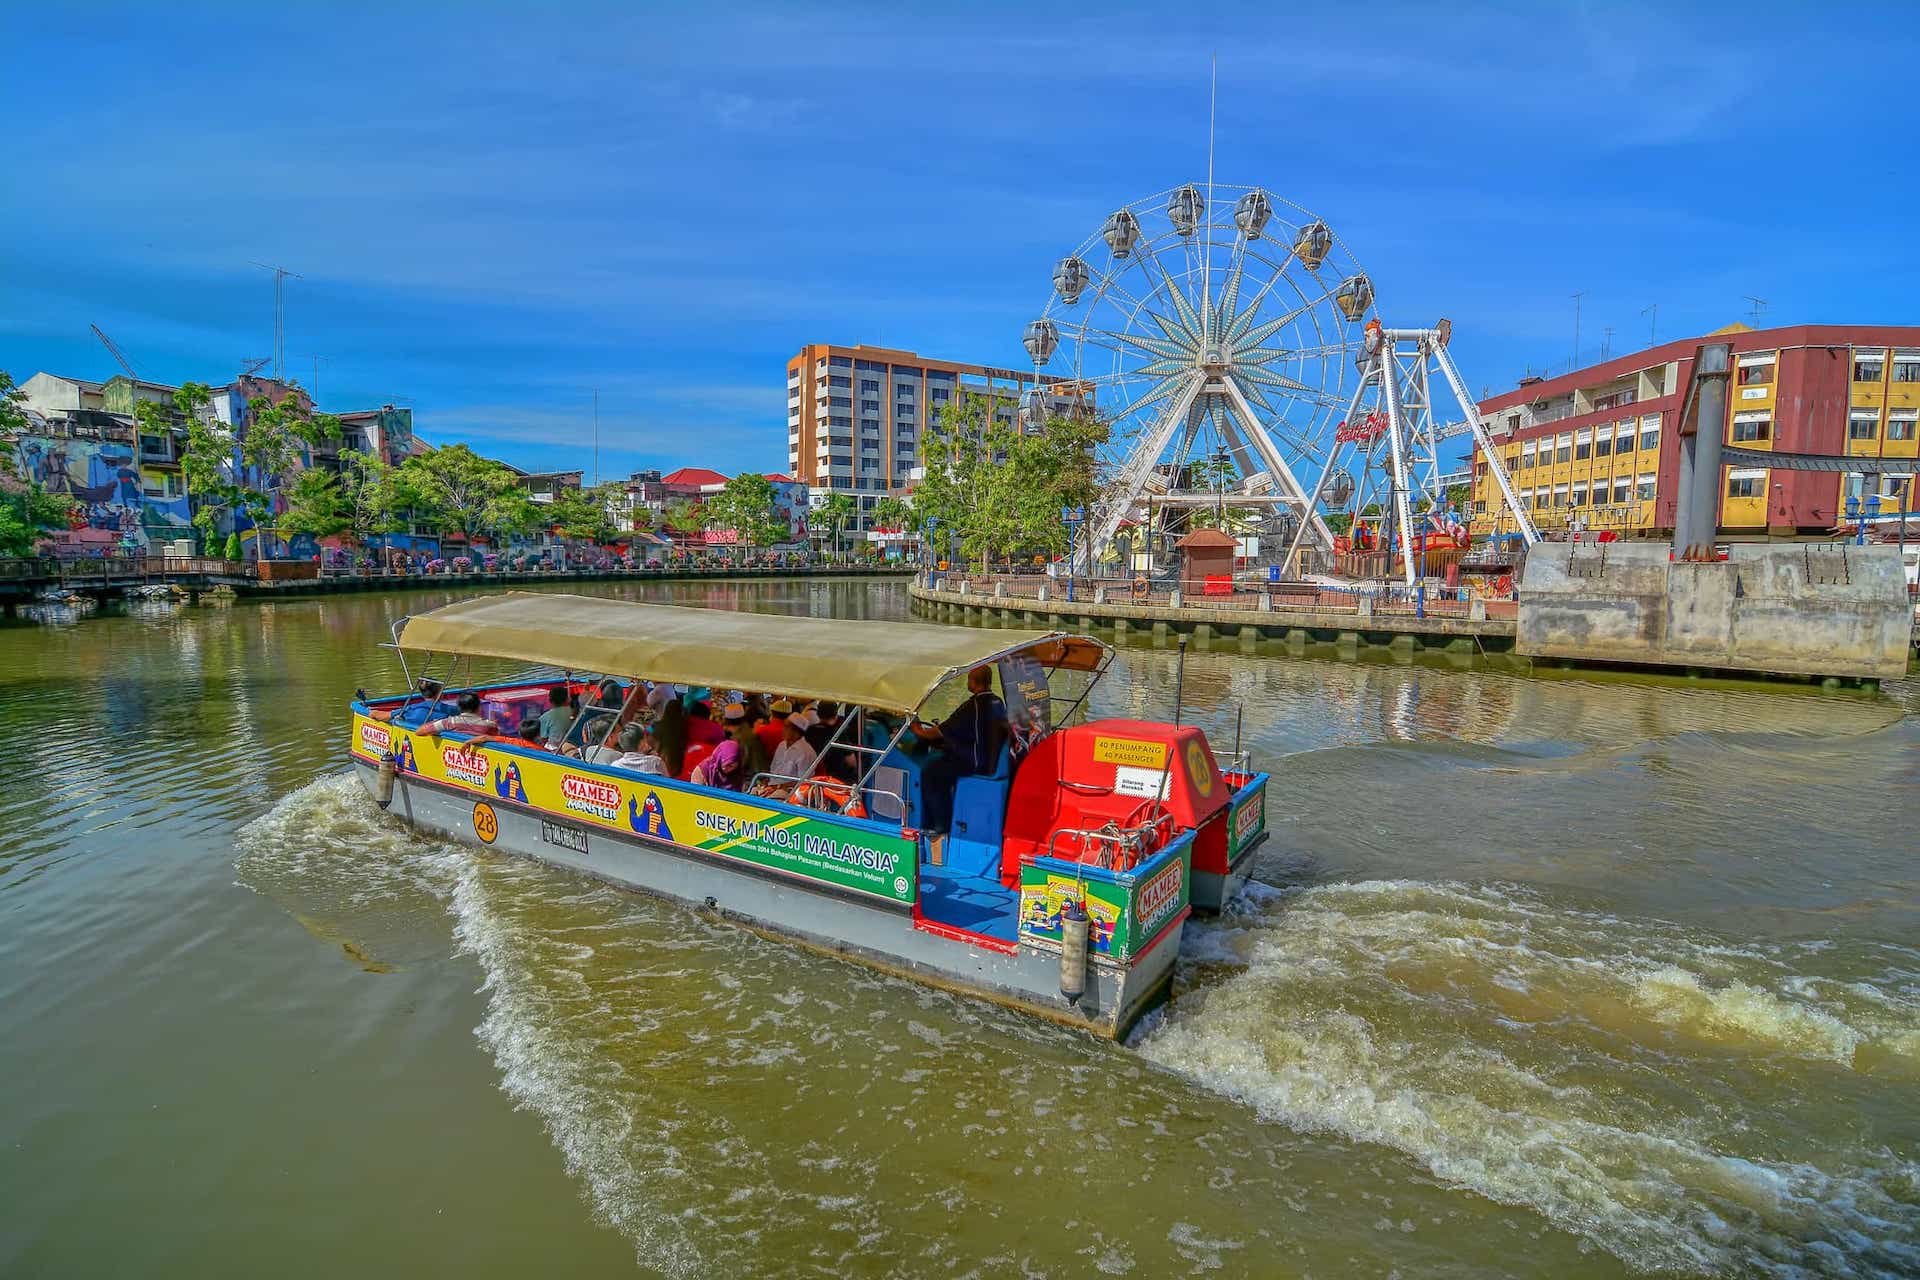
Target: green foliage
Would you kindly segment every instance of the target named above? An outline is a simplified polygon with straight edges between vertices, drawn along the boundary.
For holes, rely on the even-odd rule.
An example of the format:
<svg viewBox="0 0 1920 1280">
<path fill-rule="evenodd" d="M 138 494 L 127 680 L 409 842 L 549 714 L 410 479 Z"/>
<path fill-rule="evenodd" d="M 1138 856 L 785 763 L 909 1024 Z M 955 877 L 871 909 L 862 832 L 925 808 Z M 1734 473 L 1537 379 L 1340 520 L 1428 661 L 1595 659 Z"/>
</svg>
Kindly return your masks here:
<svg viewBox="0 0 1920 1280">
<path fill-rule="evenodd" d="M 706 521 L 700 505 L 685 499 L 680 499 L 671 503 L 665 510 L 664 519 L 666 526 L 672 531 L 685 535 L 700 534 L 706 527 Z"/>
<path fill-rule="evenodd" d="M 229 533 L 224 545 L 223 557 L 228 560 L 235 561 L 242 559 L 242 544 L 238 532 Z"/>
<path fill-rule="evenodd" d="M 879 528 L 898 530 L 908 529 L 913 524 L 914 516 L 912 505 L 901 499 L 890 495 L 876 500 L 871 512 L 874 525 Z"/>
<path fill-rule="evenodd" d="M 143 400 L 134 405 L 140 429 L 149 434 L 168 434 L 184 423 L 188 435 L 180 456 L 183 478 L 194 509 L 193 523 L 209 546 L 223 515 L 244 505 L 249 492 L 237 481 L 235 439 L 230 427 L 214 419 L 210 411 L 211 389 L 204 383 L 187 382 L 175 391 L 173 412 Z"/>
<path fill-rule="evenodd" d="M 5 483 L 0 483 L 0 556 L 24 556 L 32 553 L 36 543 L 46 532 L 69 528 L 75 504 L 69 496 L 49 492 L 37 482 L 20 482 L 9 477 Z"/>
<path fill-rule="evenodd" d="M 1020 551 L 1057 554 L 1067 550 L 1068 531 L 1060 516 L 1064 507 L 1092 507 L 1099 495 L 1095 450 L 1107 439 L 1109 427 L 1096 419 L 1054 414 L 1026 432 L 994 420 L 995 405 L 986 398 L 964 395 L 947 406 L 924 438 L 922 456 L 925 477 L 915 492 L 915 508 L 922 519 L 931 518 L 959 539 L 963 554 L 983 563 Z"/>
<path fill-rule="evenodd" d="M 320 538 L 336 536 L 351 531 L 354 525 L 354 512 L 338 477 L 324 470 L 310 469 L 300 472 L 285 490 L 288 508 L 276 523 L 283 532 L 304 533 Z"/>
<path fill-rule="evenodd" d="M 519 486 L 515 474 L 503 464 L 480 456 L 462 443 L 411 456 L 398 468 L 408 492 L 417 500 L 414 508 L 424 523 L 436 524 L 444 530 L 457 529 L 469 539 L 482 532 L 500 534 L 529 533 L 542 522 L 538 508 Z"/>
<path fill-rule="evenodd" d="M 837 554 L 840 549 L 841 532 L 858 515 L 858 507 L 851 495 L 844 493 L 832 493 L 816 510 L 813 517 L 815 522 L 824 524 L 830 529 L 833 550 Z"/>
<path fill-rule="evenodd" d="M 786 535 L 786 526 L 778 517 L 773 483 L 760 473 L 744 472 L 728 480 L 722 491 L 704 504 L 703 512 L 707 528 L 735 531 L 741 548 L 764 547 L 781 540 Z"/>
<path fill-rule="evenodd" d="M 1452 505 L 1457 511 L 1468 511 L 1471 500 L 1471 485 L 1464 483 L 1449 486 L 1445 492 L 1446 501 Z"/>
<path fill-rule="evenodd" d="M 25 394 L 18 390 L 10 372 L 0 368 L 0 437 L 27 430 L 28 422 L 21 406 Z M 0 453 L 0 470 L 12 475 L 14 463 L 10 455 Z"/>
<path fill-rule="evenodd" d="M 611 539 L 619 530 L 611 507 L 619 491 L 619 486 L 609 483 L 580 490 L 564 490 L 555 494 L 553 501 L 543 507 L 540 514 L 546 523 L 568 536 L 598 543 Z"/>
</svg>

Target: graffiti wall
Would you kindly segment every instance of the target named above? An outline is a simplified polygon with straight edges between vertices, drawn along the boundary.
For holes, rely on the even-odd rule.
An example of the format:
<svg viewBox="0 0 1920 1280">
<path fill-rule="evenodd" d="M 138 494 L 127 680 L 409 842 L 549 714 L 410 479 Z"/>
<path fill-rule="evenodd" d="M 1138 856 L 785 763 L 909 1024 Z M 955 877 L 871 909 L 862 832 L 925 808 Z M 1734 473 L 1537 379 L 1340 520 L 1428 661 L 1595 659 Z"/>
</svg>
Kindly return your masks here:
<svg viewBox="0 0 1920 1280">
<path fill-rule="evenodd" d="M 38 482 L 51 492 L 68 494 L 77 505 L 76 529 L 89 529 L 114 534 L 116 546 L 145 549 L 152 541 L 186 536 L 190 528 L 190 507 L 187 497 L 147 497 L 145 487 L 163 488 L 165 479 L 156 475 L 154 485 L 145 482 L 135 456 L 136 446 L 130 443 L 24 434 L 10 443 L 20 475 Z M 104 547 L 107 540 L 97 537 L 82 540 Z"/>
</svg>

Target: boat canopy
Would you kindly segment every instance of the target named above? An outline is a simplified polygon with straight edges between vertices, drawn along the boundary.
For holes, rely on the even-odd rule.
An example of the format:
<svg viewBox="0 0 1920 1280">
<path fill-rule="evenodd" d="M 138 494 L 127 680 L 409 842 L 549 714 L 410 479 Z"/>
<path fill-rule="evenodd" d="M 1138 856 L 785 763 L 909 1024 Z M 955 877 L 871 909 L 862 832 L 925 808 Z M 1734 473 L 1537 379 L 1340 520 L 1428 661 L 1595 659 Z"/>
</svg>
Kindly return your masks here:
<svg viewBox="0 0 1920 1280">
<path fill-rule="evenodd" d="M 1058 631 L 989 629 L 911 622 L 829 619 L 641 603 L 566 594 L 508 592 L 470 599 L 406 619 L 396 638 L 403 649 L 524 661 L 570 670 L 698 686 L 762 691 L 904 712 L 915 711 L 936 688 L 969 668 L 1017 654 L 1031 657 L 1043 667 L 1091 672 L 1101 668 L 1111 649 L 1099 640 Z"/>
</svg>

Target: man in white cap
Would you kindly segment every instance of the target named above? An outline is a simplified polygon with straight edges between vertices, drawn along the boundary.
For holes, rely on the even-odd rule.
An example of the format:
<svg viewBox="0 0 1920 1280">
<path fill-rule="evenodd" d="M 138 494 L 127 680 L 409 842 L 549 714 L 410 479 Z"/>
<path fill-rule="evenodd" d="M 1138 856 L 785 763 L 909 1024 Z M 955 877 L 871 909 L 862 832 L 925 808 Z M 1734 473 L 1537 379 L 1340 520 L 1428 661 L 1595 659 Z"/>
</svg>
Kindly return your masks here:
<svg viewBox="0 0 1920 1280">
<path fill-rule="evenodd" d="M 773 755 L 769 771 L 784 779 L 804 779 L 810 777 L 816 758 L 816 753 L 806 740 L 806 732 L 818 722 L 812 710 L 804 710 L 790 714 L 783 722 L 783 741 Z"/>
</svg>

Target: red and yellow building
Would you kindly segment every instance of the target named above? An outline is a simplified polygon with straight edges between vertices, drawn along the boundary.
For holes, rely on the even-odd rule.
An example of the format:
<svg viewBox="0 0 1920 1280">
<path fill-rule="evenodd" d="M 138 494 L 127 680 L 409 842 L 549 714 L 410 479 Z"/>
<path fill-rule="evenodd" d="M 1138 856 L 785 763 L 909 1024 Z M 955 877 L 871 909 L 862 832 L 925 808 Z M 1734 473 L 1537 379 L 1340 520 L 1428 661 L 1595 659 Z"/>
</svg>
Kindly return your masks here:
<svg viewBox="0 0 1920 1280">
<path fill-rule="evenodd" d="M 1517 389 L 1482 401 L 1480 415 L 1520 500 L 1543 533 L 1573 527 L 1661 537 L 1673 528 L 1677 500 L 1678 424 L 1698 347 L 1709 338 L 1695 337 L 1667 343 L 1551 379 L 1527 379 Z M 1758 330 L 1737 324 L 1708 337 L 1731 342 L 1733 358 L 1723 439 L 1745 450 L 1869 457 L 1916 457 L 1920 441 L 1920 327 L 1811 325 Z M 1886 513 L 1914 503 L 1913 478 L 1777 470 L 1743 465 L 1723 467 L 1719 527 L 1729 535 L 1792 537 L 1831 532 L 1844 518 L 1848 498 L 1879 492 Z M 1486 462 L 1477 447 L 1472 462 L 1472 529 L 1479 535 L 1514 531 Z"/>
</svg>

